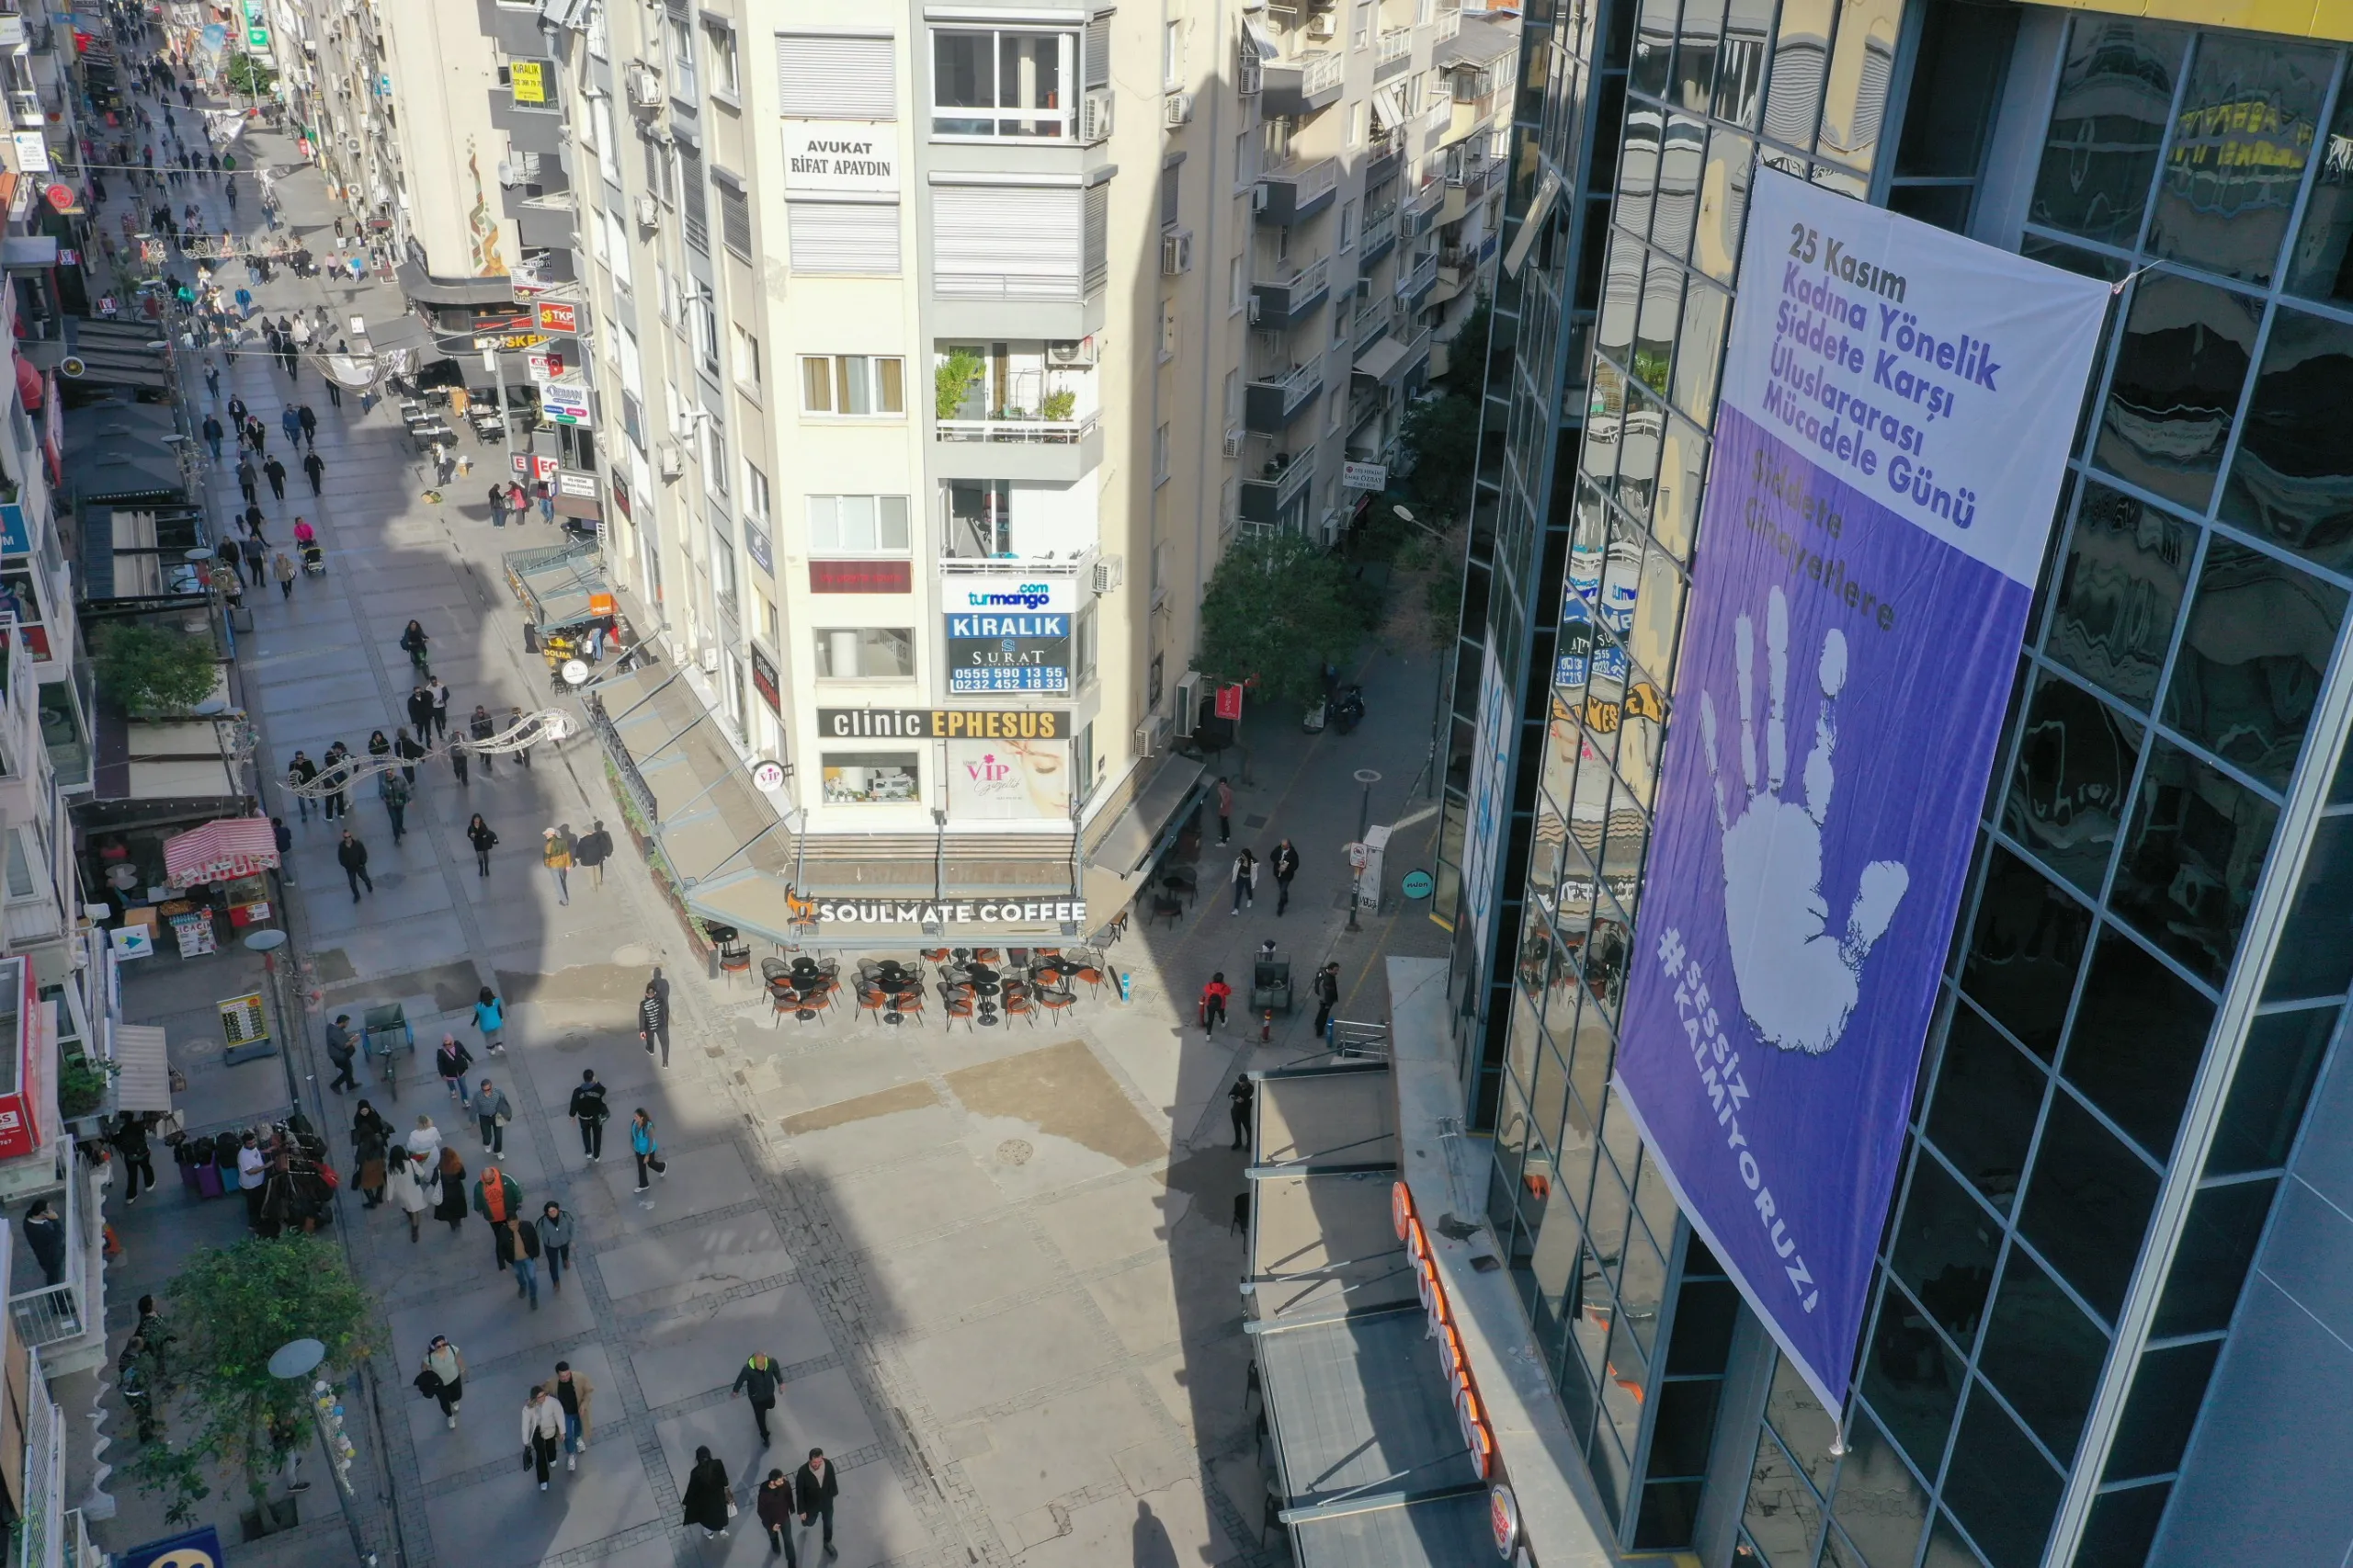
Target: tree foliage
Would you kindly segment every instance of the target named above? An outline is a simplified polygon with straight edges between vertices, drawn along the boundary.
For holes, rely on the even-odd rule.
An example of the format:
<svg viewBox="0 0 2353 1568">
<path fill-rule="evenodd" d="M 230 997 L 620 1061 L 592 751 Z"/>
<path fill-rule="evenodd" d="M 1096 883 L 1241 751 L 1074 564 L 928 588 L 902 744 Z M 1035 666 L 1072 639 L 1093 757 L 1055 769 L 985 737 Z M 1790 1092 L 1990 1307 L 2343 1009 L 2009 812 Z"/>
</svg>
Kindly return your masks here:
<svg viewBox="0 0 2353 1568">
<path fill-rule="evenodd" d="M 104 627 L 93 639 L 95 662 L 100 685 L 128 709 L 137 711 L 185 714 L 214 693 L 218 679 L 218 655 L 210 641 L 170 627 L 135 623 L 120 623 Z"/>
<path fill-rule="evenodd" d="M 1416 455 L 1409 483 L 1417 500 L 1449 516 L 1468 510 L 1479 436 L 1479 403 L 1475 397 L 1449 392 L 1414 404 L 1406 413 L 1399 434 L 1403 444 Z"/>
<path fill-rule="evenodd" d="M 368 1297 L 347 1272 L 338 1246 L 324 1236 L 294 1234 L 273 1239 L 251 1238 L 230 1248 L 202 1251 L 166 1288 L 175 1312 L 172 1368 L 182 1381 L 179 1411 L 195 1427 L 182 1446 L 151 1443 L 129 1469 L 143 1490 L 166 1494 L 171 1519 L 178 1523 L 207 1493 L 200 1460 L 241 1474 L 257 1507 L 266 1494 L 270 1473 L 286 1454 L 312 1442 L 314 1420 L 308 1379 L 279 1379 L 267 1365 L 274 1352 L 297 1339 L 316 1338 L 327 1351 L 316 1377 L 343 1370 L 367 1353 Z"/>
<path fill-rule="evenodd" d="M 231 58 L 224 74 L 230 89 L 236 95 L 246 97 L 269 97 L 277 85 L 278 74 L 270 65 L 252 54 L 237 53 Z"/>
<path fill-rule="evenodd" d="M 1361 597 L 1345 563 L 1295 533 L 1276 533 L 1237 541 L 1215 568 L 1202 599 L 1200 664 L 1204 672 L 1227 682 L 1257 678 L 1262 698 L 1305 703 L 1323 696 L 1322 671 L 1325 663 L 1346 665 L 1367 631 Z"/>
</svg>

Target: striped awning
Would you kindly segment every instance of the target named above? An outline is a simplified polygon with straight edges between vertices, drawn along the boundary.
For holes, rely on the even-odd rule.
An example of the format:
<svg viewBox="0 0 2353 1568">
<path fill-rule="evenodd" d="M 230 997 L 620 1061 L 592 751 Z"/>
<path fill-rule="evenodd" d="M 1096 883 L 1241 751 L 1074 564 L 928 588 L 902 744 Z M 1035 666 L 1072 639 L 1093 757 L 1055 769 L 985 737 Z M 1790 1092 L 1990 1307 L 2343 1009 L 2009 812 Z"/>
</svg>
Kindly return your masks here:
<svg viewBox="0 0 2353 1568">
<path fill-rule="evenodd" d="M 267 817 L 257 816 L 235 819 L 220 819 L 165 841 L 164 847 L 169 885 L 177 888 L 247 876 L 280 865 L 273 827 Z"/>
</svg>

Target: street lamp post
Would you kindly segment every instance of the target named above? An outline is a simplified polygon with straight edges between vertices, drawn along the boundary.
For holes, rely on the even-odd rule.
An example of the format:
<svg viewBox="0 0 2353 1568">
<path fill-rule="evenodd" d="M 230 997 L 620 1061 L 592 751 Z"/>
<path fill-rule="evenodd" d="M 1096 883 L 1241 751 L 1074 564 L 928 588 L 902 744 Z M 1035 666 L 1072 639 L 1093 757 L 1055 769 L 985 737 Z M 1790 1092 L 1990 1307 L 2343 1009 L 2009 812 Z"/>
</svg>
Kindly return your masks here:
<svg viewBox="0 0 2353 1568">
<path fill-rule="evenodd" d="M 314 1379 L 310 1390 L 315 1415 L 314 1426 L 360 1568 L 375 1568 L 379 1559 L 366 1545 L 354 1507 L 355 1498 L 348 1474 L 355 1450 L 344 1431 L 341 1399 L 334 1385 L 323 1379 Z M 267 1362 L 271 1375 L 290 1381 L 309 1378 L 324 1359 L 325 1346 L 316 1339 L 301 1338 L 281 1346 Z"/>
</svg>

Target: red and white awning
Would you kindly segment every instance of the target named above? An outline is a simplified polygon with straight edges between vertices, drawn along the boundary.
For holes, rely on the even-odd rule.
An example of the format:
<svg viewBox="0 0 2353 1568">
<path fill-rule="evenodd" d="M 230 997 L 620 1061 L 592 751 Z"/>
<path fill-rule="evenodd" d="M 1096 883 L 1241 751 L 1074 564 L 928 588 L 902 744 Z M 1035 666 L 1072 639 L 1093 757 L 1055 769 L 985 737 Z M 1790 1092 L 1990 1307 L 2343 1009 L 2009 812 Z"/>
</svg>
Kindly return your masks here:
<svg viewBox="0 0 2353 1568">
<path fill-rule="evenodd" d="M 273 826 L 267 817 L 257 816 L 237 819 L 220 819 L 166 840 L 164 846 L 169 885 L 186 889 L 199 883 L 248 876 L 280 865 Z"/>
</svg>

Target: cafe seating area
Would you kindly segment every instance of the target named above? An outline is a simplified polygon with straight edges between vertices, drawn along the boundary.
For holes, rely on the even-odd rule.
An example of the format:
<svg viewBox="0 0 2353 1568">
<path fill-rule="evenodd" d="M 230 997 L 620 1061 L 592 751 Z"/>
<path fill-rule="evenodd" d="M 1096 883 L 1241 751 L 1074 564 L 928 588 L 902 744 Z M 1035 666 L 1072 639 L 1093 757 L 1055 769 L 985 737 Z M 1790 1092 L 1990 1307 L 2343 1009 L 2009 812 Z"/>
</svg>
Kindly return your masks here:
<svg viewBox="0 0 2353 1568">
<path fill-rule="evenodd" d="M 1034 1028 L 1042 1016 L 1050 1020 L 1068 1014 L 1080 1001 L 1082 985 L 1088 1001 L 1097 997 L 1110 975 L 1100 954 L 1088 948 L 927 948 L 910 959 L 888 956 L 854 959 L 778 956 L 758 960 L 776 1028 L 789 1016 L 798 1023 L 822 1025 L 840 1011 L 854 1024 L 870 1015 L 880 1028 L 920 1026 L 936 1013 L 945 1029 L 1008 1027 L 1016 1018 Z"/>
</svg>

